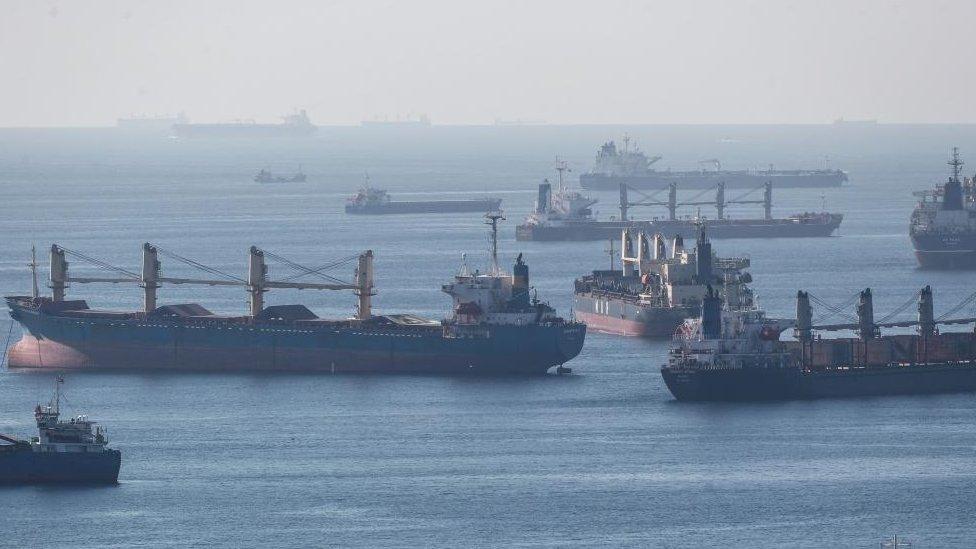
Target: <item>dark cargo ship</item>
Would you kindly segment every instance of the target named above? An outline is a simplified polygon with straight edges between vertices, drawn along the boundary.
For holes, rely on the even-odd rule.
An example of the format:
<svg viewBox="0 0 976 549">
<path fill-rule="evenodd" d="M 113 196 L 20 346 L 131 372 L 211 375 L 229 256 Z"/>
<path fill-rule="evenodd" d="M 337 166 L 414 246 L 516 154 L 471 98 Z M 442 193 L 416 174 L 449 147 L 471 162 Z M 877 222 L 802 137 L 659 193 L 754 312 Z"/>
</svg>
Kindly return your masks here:
<svg viewBox="0 0 976 549">
<path fill-rule="evenodd" d="M 759 187 L 763 189 L 763 199 L 726 199 L 724 183 L 715 184 L 716 196 L 714 201 L 678 201 L 676 184 L 670 184 L 668 201 L 658 200 L 653 194 L 634 201 L 629 196 L 629 186 L 620 185 L 620 216 L 618 220 L 598 221 L 588 207 L 597 201 L 580 198 L 575 201 L 558 201 L 559 193 L 551 194 L 546 184 L 541 185 L 536 208 L 516 230 L 517 240 L 550 241 L 589 241 L 616 238 L 622 229 L 694 238 L 700 224 L 707 224 L 711 238 L 771 238 L 828 237 L 838 230 L 843 219 L 843 214 L 823 212 L 807 212 L 794 214 L 784 218 L 774 218 L 772 214 L 772 184 L 767 182 Z M 763 218 L 737 219 L 726 217 L 727 207 L 733 204 L 762 204 L 764 212 Z M 635 206 L 666 206 L 668 211 L 667 219 L 635 220 L 630 217 L 630 208 Z M 697 215 L 693 217 L 679 217 L 677 211 L 679 206 L 715 205 L 717 214 L 715 219 L 710 219 Z"/>
<path fill-rule="evenodd" d="M 0 469 L 0 484 L 113 484 L 117 482 L 121 461 L 121 451 L 107 448 L 107 441 L 103 430 L 85 416 L 78 416 L 66 421 L 60 421 L 60 384 L 64 381 L 58 377 L 54 398 L 49 404 L 36 407 L 34 413 L 39 435 L 26 441 L 0 434 Z"/>
<path fill-rule="evenodd" d="M 386 191 L 370 187 L 367 179 L 366 185 L 354 196 L 348 199 L 345 209 L 346 213 L 366 215 L 403 214 L 450 213 L 463 212 L 487 212 L 498 211 L 502 200 L 495 198 L 472 199 L 464 200 L 409 201 L 392 201 Z"/>
<path fill-rule="evenodd" d="M 919 292 L 918 321 L 875 323 L 870 289 L 861 292 L 858 308 L 858 324 L 813 327 L 809 293 L 797 292 L 797 321 L 768 319 L 759 309 L 733 311 L 722 308 L 722 299 L 712 291 L 703 299 L 700 318 L 687 322 L 675 337 L 668 364 L 661 369 L 665 384 L 676 399 L 696 401 L 737 401 L 803 399 L 976 391 L 976 332 L 939 332 L 937 324 L 976 324 L 975 318 L 936 321 L 933 315 L 931 289 L 927 286 Z M 836 330 L 854 329 L 860 337 L 850 338 L 823 338 L 814 336 L 815 330 Z M 918 334 L 880 335 L 880 327 L 903 327 L 918 326 Z M 793 325 L 796 329 L 797 341 L 780 341 L 780 334 Z"/>
<path fill-rule="evenodd" d="M 142 275 L 122 270 L 123 279 L 69 277 L 64 247 L 51 247 L 51 297 L 7 296 L 11 316 L 24 328 L 23 336 L 10 351 L 8 365 L 13 368 L 88 369 L 100 368 L 198 370 L 244 370 L 403 373 L 539 375 L 568 361 L 580 352 L 585 336 L 585 325 L 558 317 L 552 307 L 529 296 L 529 269 L 519 256 L 512 275 L 503 273 L 494 256 L 488 273 L 470 272 L 466 267 L 442 290 L 453 297 L 452 315 L 443 322 L 403 314 L 372 315 L 371 298 L 373 294 L 372 251 L 359 255 L 354 284 L 332 278 L 325 284 L 268 279 L 265 256 L 284 259 L 251 247 L 248 279 L 201 280 L 161 277 L 156 246 L 145 244 Z M 242 316 L 216 315 L 198 304 L 156 305 L 156 290 L 163 283 L 245 286 L 250 294 L 251 314 Z M 324 320 L 302 305 L 263 306 L 263 294 L 271 288 L 353 290 L 360 300 L 356 317 L 344 320 Z M 67 283 L 102 282 L 139 283 L 145 290 L 144 311 L 119 312 L 90 309 L 85 300 L 64 300 Z M 323 269 L 311 269 L 292 263 L 302 275 L 322 275 Z M 492 216 L 493 227 L 499 216 Z"/>
<path fill-rule="evenodd" d="M 631 148 L 629 138 L 625 137 L 623 150 L 618 149 L 614 141 L 610 141 L 601 146 L 597 154 L 594 167 L 591 171 L 580 176 L 580 185 L 585 189 L 614 191 L 622 184 L 632 188 L 650 190 L 665 189 L 671 184 L 676 184 L 685 189 L 705 189 L 713 187 L 718 183 L 724 183 L 728 188 L 754 187 L 765 182 L 772 182 L 780 188 L 799 187 L 837 187 L 848 180 L 847 174 L 840 170 L 774 170 L 771 165 L 768 170 L 742 171 L 722 170 L 719 161 L 714 159 L 701 162 L 703 169 L 691 171 L 654 170 L 651 166 L 663 157 L 657 156 L 649 158 L 635 146 Z M 710 170 L 703 168 L 708 165 L 715 167 Z"/>
<path fill-rule="evenodd" d="M 958 149 L 954 147 L 952 158 L 949 162 L 952 172 L 947 182 L 935 190 L 915 193 L 921 200 L 913 212 L 910 224 L 910 235 L 918 263 L 924 269 L 976 269 L 976 181 L 972 178 L 959 179 L 963 163 L 958 156 Z"/>
<path fill-rule="evenodd" d="M 727 302 L 739 306 L 752 306 L 752 292 L 747 285 L 752 277 L 745 271 L 749 266 L 749 260 L 744 258 L 716 258 L 702 226 L 694 251 L 684 251 L 682 236 L 675 236 L 669 252 L 663 235 L 657 234 L 651 239 L 643 232 L 637 233 L 635 254 L 633 234 L 628 230 L 623 231 L 621 242 L 621 270 L 613 269 L 611 254 L 611 270 L 597 270 L 576 280 L 574 294 L 574 316 L 587 324 L 589 329 L 609 334 L 649 337 L 671 337 L 684 320 L 697 315 L 702 298 L 709 286 L 721 287 Z"/>
</svg>

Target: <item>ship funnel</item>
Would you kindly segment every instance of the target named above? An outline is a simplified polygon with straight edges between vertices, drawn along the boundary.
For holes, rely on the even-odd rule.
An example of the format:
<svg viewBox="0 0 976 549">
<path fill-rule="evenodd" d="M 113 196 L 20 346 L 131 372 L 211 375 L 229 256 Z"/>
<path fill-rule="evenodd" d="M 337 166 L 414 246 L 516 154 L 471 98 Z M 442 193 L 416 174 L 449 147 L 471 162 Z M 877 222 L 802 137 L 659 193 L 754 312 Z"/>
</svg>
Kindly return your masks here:
<svg viewBox="0 0 976 549">
<path fill-rule="evenodd" d="M 796 327 L 795 334 L 798 340 L 805 342 L 812 340 L 812 311 L 808 293 L 803 291 L 798 291 L 796 299 Z"/>
<path fill-rule="evenodd" d="M 671 258 L 676 259 L 680 257 L 684 250 L 683 247 L 683 238 L 679 235 L 674 235 L 671 251 Z"/>
<path fill-rule="evenodd" d="M 858 329 L 860 337 L 864 340 L 874 339 L 877 335 L 877 327 L 874 322 L 872 293 L 870 287 L 860 292 L 859 301 L 856 309 L 858 320 Z"/>
<path fill-rule="evenodd" d="M 698 237 L 696 243 L 696 271 L 697 279 L 699 284 L 710 284 L 712 279 L 712 250 L 710 242 L 707 237 L 705 226 L 703 223 L 699 225 Z"/>
<path fill-rule="evenodd" d="M 935 327 L 933 297 L 931 287 L 927 285 L 919 292 L 918 307 L 918 323 L 920 336 L 926 337 L 934 335 Z"/>
<path fill-rule="evenodd" d="M 519 306 L 526 307 L 529 305 L 529 268 L 523 261 L 523 257 L 521 253 L 517 256 L 516 262 L 513 268 L 513 274 L 512 297 L 514 303 Z"/>
<path fill-rule="evenodd" d="M 717 339 L 721 338 L 722 326 L 721 312 L 722 308 L 722 300 L 710 285 L 709 285 L 701 303 L 701 327 L 703 339 Z"/>
<path fill-rule="evenodd" d="M 548 213 L 551 209 L 551 184 L 547 181 L 539 185 L 536 207 L 536 213 Z"/>
</svg>

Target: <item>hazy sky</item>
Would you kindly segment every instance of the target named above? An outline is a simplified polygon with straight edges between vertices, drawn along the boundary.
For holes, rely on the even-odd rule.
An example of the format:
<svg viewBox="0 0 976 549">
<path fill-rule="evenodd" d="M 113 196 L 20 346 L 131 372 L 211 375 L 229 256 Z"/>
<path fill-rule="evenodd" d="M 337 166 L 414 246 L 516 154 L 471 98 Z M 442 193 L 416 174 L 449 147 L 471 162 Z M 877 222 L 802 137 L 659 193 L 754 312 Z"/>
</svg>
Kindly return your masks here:
<svg viewBox="0 0 976 549">
<path fill-rule="evenodd" d="M 198 0 L 145 2 L 0 0 L 0 126 L 111 125 L 119 115 L 185 112 L 195 122 L 247 118 L 270 120 L 295 108 L 307 108 L 315 124 L 352 124 L 377 115 L 428 113 L 434 123 L 491 123 L 495 118 L 543 119 L 552 123 L 649 123 L 828 122 L 839 116 L 897 122 L 976 122 L 976 1 L 586 1 L 278 1 L 256 2 Z"/>
</svg>

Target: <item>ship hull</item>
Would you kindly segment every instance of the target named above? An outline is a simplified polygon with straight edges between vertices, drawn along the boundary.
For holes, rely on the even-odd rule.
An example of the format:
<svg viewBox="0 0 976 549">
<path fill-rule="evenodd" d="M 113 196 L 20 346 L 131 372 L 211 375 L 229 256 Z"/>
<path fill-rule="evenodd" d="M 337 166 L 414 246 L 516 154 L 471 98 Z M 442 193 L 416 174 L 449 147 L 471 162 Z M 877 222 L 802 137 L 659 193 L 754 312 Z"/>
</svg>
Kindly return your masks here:
<svg viewBox="0 0 976 549">
<path fill-rule="evenodd" d="M 915 251 L 915 255 L 920 267 L 924 269 L 945 270 L 963 269 L 967 270 L 976 269 L 976 234 L 949 235 L 931 234 L 912 234 L 911 238 Z"/>
<path fill-rule="evenodd" d="M 976 361 L 918 365 L 897 365 L 869 368 L 831 369 L 820 371 L 805 371 L 798 368 L 770 369 L 758 368 L 699 370 L 684 370 L 662 367 L 662 376 L 669 390 L 676 399 L 682 401 L 746 401 L 789 400 L 875 396 L 929 394 L 976 391 Z"/>
<path fill-rule="evenodd" d="M 472 212 L 484 212 L 498 210 L 501 200 L 497 199 L 481 200 L 428 201 L 414 201 L 390 202 L 383 204 L 367 205 L 347 204 L 345 208 L 346 213 L 362 215 L 409 214 Z"/>
<path fill-rule="evenodd" d="M 574 315 L 576 319 L 586 324 L 589 330 L 609 334 L 653 338 L 671 338 L 678 326 L 687 318 L 696 315 L 697 308 L 676 308 L 668 309 L 657 307 L 644 306 L 623 299 L 585 294 L 575 294 L 574 299 Z"/>
<path fill-rule="evenodd" d="M 121 462 L 121 453 L 117 450 L 107 450 L 99 452 L 36 452 L 26 445 L 0 447 L 0 484 L 8 485 L 19 484 L 113 484 L 117 483 Z"/>
<path fill-rule="evenodd" d="M 311 137 L 318 129 L 312 125 L 264 124 L 174 124 L 172 128 L 173 134 L 180 138 L 286 138 Z"/>
<path fill-rule="evenodd" d="M 631 228 L 644 231 L 650 234 L 659 233 L 669 236 L 679 235 L 686 239 L 695 239 L 699 229 L 697 224 L 690 220 L 661 220 L 652 222 L 638 221 L 629 223 L 596 221 L 589 223 L 579 223 L 555 226 L 521 225 L 517 227 L 516 238 L 522 241 L 591 241 L 619 238 L 622 229 Z M 709 221 L 707 227 L 709 237 L 717 239 L 734 238 L 798 238 L 831 236 L 840 226 L 842 219 L 841 215 L 834 215 L 822 221 L 798 222 L 790 220 L 743 220 Z"/>
<path fill-rule="evenodd" d="M 690 172 L 652 172 L 644 175 L 626 176 L 619 176 L 591 173 L 580 175 L 580 185 L 585 189 L 611 191 L 619 190 L 621 183 L 635 189 L 667 189 L 673 182 L 680 189 L 707 189 L 724 182 L 727 188 L 753 188 L 771 181 L 776 188 L 816 188 L 841 186 L 847 179 L 847 174 L 840 170 L 817 172 Z"/>
<path fill-rule="evenodd" d="M 585 324 L 565 323 L 514 326 L 504 325 L 461 327 L 422 326 L 362 327 L 276 323 L 245 323 L 214 320 L 185 321 L 169 319 L 143 320 L 61 316 L 14 308 L 11 314 L 25 329 L 24 336 L 9 350 L 9 368 L 178 370 L 183 371 L 215 370 L 236 371 L 309 371 L 348 373 L 461 374 L 494 375 L 541 375 L 575 357 L 581 350 L 585 336 Z"/>
</svg>

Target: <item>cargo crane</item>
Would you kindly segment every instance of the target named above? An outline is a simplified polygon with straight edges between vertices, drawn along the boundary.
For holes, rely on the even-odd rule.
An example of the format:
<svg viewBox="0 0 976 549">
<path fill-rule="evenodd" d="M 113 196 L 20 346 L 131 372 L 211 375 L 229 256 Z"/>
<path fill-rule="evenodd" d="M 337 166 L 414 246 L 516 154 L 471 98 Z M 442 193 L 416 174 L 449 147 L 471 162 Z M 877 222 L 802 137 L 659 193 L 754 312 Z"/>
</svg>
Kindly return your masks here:
<svg viewBox="0 0 976 549">
<path fill-rule="evenodd" d="M 663 189 L 653 193 L 647 194 L 631 188 L 625 184 L 619 184 L 621 221 L 628 221 L 629 208 L 636 206 L 666 206 L 668 210 L 668 219 L 672 221 L 677 220 L 677 207 L 682 206 L 704 206 L 715 205 L 717 212 L 717 219 L 724 220 L 726 207 L 732 204 L 762 204 L 764 209 L 764 220 L 772 220 L 772 182 L 767 182 L 732 199 L 726 199 L 725 184 L 720 182 L 713 187 L 715 191 L 715 199 L 711 201 L 703 201 L 697 200 L 711 189 L 707 189 L 698 193 L 687 200 L 679 202 L 677 195 L 677 183 L 671 183 L 668 188 L 668 198 L 666 202 L 655 198 Z M 763 199 L 746 199 L 751 193 L 763 188 Z M 630 190 L 638 194 L 644 199 L 637 201 L 630 201 L 629 196 Z"/>
<path fill-rule="evenodd" d="M 150 243 L 145 243 L 142 247 L 143 256 L 141 273 L 136 273 L 55 244 L 50 249 L 50 286 L 54 303 L 64 301 L 68 283 L 128 283 L 137 284 L 144 289 L 144 314 L 148 315 L 157 309 L 157 291 L 163 283 L 178 285 L 232 286 L 245 287 L 249 294 L 249 313 L 252 318 L 259 316 L 264 309 L 264 294 L 270 289 L 352 290 L 358 297 L 357 319 L 365 320 L 371 317 L 371 296 L 375 294 L 373 288 L 373 252 L 368 250 L 357 256 L 315 268 L 309 268 L 254 246 L 248 251 L 248 269 L 246 278 L 228 274 L 198 262 L 164 250 Z M 161 276 L 161 266 L 159 254 L 221 278 L 212 279 L 180 278 Z M 114 277 L 82 277 L 69 275 L 69 256 L 114 273 Z M 356 282 L 350 283 L 328 275 L 322 272 L 339 265 L 350 262 L 353 258 L 359 260 L 355 274 Z M 280 280 L 269 280 L 266 257 L 280 261 L 299 273 Z M 313 283 L 295 280 L 306 275 L 322 277 L 329 283 Z M 36 261 L 31 260 L 32 275 L 36 281 Z"/>
</svg>

